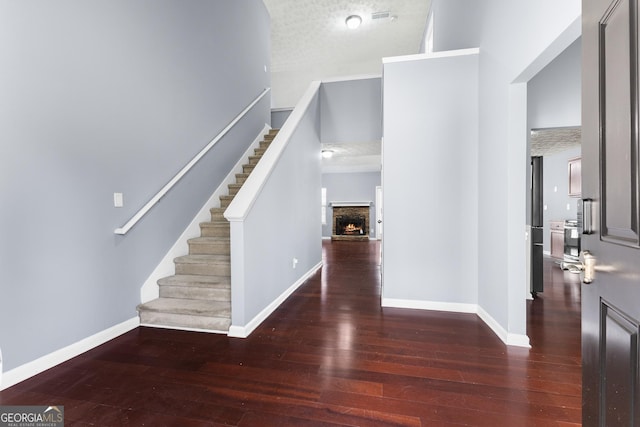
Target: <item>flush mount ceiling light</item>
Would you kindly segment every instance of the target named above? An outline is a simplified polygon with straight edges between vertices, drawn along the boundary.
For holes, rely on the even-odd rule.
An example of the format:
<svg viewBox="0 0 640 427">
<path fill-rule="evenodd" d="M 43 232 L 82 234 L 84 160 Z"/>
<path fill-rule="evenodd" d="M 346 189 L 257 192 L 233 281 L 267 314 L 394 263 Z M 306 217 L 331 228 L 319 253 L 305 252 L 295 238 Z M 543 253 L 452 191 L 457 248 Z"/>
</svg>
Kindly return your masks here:
<svg viewBox="0 0 640 427">
<path fill-rule="evenodd" d="M 322 150 L 321 153 L 323 158 L 329 159 L 330 158 L 333 156 L 334 152 L 333 150 Z"/>
<path fill-rule="evenodd" d="M 349 29 L 355 29 L 359 27 L 362 22 L 362 18 L 360 16 L 356 15 L 351 15 L 346 18 L 345 22 L 346 24 Z"/>
</svg>

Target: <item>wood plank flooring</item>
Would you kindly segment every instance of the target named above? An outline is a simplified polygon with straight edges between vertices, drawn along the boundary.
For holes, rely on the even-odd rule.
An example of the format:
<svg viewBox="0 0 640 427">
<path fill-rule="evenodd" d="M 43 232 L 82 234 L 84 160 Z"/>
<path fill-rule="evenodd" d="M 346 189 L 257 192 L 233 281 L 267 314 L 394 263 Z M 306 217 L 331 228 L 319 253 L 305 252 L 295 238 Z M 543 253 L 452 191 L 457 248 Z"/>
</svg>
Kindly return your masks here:
<svg viewBox="0 0 640 427">
<path fill-rule="evenodd" d="M 225 336 L 142 327 L 0 393 L 0 405 L 64 405 L 66 426 L 509 426 L 562 426 L 581 425 L 580 286 L 578 276 L 562 272 L 550 259 L 545 260 L 545 291 L 528 303 L 529 333 L 533 349 L 506 347 L 476 315 L 387 308 L 380 308 L 379 242 L 323 242 L 324 267 L 307 281 L 247 339 L 229 338 Z"/>
</svg>

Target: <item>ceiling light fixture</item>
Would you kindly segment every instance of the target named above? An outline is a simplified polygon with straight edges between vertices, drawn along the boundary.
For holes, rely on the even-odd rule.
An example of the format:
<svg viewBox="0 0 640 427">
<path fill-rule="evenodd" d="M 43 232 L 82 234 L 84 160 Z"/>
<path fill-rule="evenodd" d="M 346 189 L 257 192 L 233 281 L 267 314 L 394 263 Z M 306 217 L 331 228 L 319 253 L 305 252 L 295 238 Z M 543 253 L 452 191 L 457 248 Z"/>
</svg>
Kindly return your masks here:
<svg viewBox="0 0 640 427">
<path fill-rule="evenodd" d="M 328 159 L 332 157 L 334 153 L 334 151 L 332 150 L 322 150 L 321 153 L 323 158 Z"/>
<path fill-rule="evenodd" d="M 360 16 L 356 15 L 351 15 L 346 18 L 345 22 L 346 24 L 349 29 L 355 29 L 359 27 L 362 22 L 362 18 Z"/>
</svg>

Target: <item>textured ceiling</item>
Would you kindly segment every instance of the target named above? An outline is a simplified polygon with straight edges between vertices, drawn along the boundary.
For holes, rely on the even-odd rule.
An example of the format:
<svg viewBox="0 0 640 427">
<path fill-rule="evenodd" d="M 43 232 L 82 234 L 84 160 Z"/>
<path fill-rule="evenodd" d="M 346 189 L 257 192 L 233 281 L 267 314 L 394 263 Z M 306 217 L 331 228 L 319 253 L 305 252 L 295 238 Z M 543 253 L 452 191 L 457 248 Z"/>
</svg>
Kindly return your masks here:
<svg viewBox="0 0 640 427">
<path fill-rule="evenodd" d="M 335 76 L 340 75 L 352 65 L 364 63 L 379 63 L 379 68 L 375 71 L 381 72 L 381 59 L 385 57 L 418 53 L 423 36 L 430 0 L 263 0 L 271 16 L 272 63 L 271 72 L 280 72 L 322 65 L 324 70 L 336 69 Z M 345 20 L 348 15 L 358 15 L 362 17 L 362 24 L 357 30 L 351 30 L 346 27 Z M 389 12 L 391 17 L 380 19 L 372 19 L 372 14 L 377 12 Z"/>
<path fill-rule="evenodd" d="M 381 171 L 381 141 L 375 141 L 373 142 L 351 142 L 347 144 L 331 143 L 322 144 L 322 150 L 331 150 L 335 154 L 329 159 L 322 158 L 322 168 L 324 173 L 359 172 L 377 172 Z"/>
<path fill-rule="evenodd" d="M 567 149 L 580 146 L 581 144 L 581 127 L 563 127 L 559 128 L 532 129 L 531 133 L 530 141 L 531 143 L 531 156 L 546 156 L 558 153 Z"/>
<path fill-rule="evenodd" d="M 271 17 L 271 40 L 272 48 L 271 73 L 286 75 L 288 87 L 307 87 L 311 80 L 363 74 L 382 74 L 382 58 L 419 53 L 431 0 L 263 0 Z M 346 172 L 381 171 L 381 141 L 367 142 L 350 142 L 342 144 L 324 144 L 322 149 L 332 149 L 336 155 L 330 159 L 323 159 L 323 172 Z M 360 15 L 363 22 L 358 29 L 351 30 L 346 27 L 345 20 L 350 15 Z M 373 20 L 372 13 L 388 12 L 389 17 Z M 279 97 L 277 90 L 281 90 L 274 79 L 273 96 Z"/>
</svg>

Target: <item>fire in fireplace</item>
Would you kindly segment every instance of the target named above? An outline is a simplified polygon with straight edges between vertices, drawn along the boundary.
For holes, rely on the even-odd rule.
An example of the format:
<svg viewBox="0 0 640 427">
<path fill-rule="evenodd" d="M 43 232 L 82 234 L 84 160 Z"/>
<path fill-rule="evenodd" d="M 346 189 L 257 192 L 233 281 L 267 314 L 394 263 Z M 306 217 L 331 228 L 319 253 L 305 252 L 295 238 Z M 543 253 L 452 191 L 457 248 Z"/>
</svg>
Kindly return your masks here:
<svg viewBox="0 0 640 427">
<path fill-rule="evenodd" d="M 335 225 L 336 235 L 362 235 L 366 234 L 366 218 L 361 215 L 337 215 L 335 219 Z"/>
</svg>

